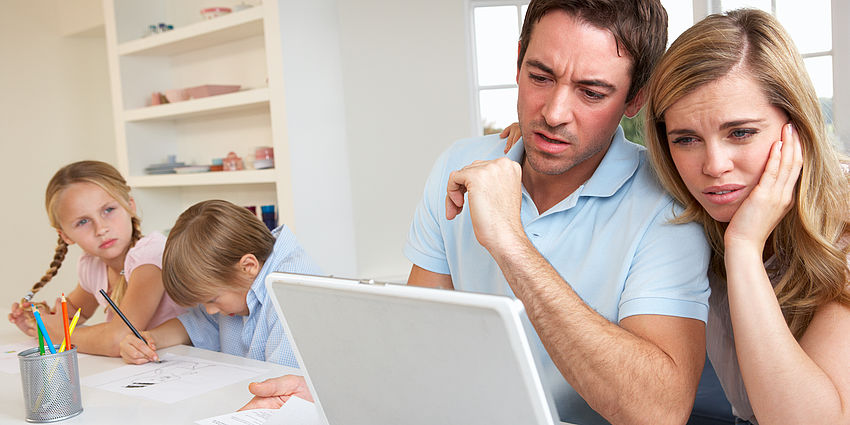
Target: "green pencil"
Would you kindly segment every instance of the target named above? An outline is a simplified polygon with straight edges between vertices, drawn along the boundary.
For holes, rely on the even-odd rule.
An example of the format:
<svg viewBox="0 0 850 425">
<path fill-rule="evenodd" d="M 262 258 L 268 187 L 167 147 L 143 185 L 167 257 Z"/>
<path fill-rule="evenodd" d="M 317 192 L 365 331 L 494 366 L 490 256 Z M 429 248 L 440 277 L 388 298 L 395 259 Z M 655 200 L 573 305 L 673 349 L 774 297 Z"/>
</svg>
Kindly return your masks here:
<svg viewBox="0 0 850 425">
<path fill-rule="evenodd" d="M 40 330 L 41 329 L 37 327 L 38 338 L 39 342 L 39 351 L 40 355 L 44 355 L 45 353 L 44 339 L 42 334 Z"/>
</svg>

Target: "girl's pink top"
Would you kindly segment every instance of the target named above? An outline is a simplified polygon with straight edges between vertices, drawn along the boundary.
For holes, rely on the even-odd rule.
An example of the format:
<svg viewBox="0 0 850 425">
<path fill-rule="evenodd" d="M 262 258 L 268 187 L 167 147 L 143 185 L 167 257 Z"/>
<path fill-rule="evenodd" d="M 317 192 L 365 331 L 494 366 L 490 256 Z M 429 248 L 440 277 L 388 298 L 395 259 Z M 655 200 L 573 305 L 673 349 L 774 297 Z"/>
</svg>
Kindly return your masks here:
<svg viewBox="0 0 850 425">
<path fill-rule="evenodd" d="M 162 266 L 162 258 L 166 238 L 161 233 L 155 232 L 141 238 L 129 251 L 124 262 L 124 275 L 131 286 L 130 278 L 137 267 L 148 264 L 152 264 L 161 270 Z M 100 306 L 106 308 L 109 304 L 99 293 L 100 288 L 108 291 L 107 267 L 100 258 L 84 253 L 80 258 L 77 269 L 80 286 L 84 290 L 94 295 Z M 151 329 L 184 312 L 185 308 L 179 306 L 164 292 L 155 312 L 145 329 Z M 111 308 L 107 308 L 106 321 L 112 320 L 114 314 Z"/>
</svg>

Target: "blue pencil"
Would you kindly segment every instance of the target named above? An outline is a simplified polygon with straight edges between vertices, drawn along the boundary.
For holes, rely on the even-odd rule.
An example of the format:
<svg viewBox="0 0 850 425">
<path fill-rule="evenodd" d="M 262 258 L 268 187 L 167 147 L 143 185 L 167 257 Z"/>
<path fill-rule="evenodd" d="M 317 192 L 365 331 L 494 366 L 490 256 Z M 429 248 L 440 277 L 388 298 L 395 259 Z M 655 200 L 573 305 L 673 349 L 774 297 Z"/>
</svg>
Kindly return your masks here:
<svg viewBox="0 0 850 425">
<path fill-rule="evenodd" d="M 38 310 L 34 308 L 33 314 L 45 340 L 47 346 L 52 355 L 57 353 L 57 352 L 51 340 Z"/>
</svg>

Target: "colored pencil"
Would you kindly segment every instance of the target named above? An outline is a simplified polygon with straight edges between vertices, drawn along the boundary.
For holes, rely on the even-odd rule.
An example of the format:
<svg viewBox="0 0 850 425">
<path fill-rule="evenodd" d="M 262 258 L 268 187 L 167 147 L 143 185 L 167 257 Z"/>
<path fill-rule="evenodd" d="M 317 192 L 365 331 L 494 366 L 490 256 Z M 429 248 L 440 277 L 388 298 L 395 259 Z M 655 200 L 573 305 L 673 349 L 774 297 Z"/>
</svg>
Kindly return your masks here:
<svg viewBox="0 0 850 425">
<path fill-rule="evenodd" d="M 80 316 L 81 309 L 79 307 L 76 312 L 71 321 L 69 328 L 69 333 L 68 337 L 70 340 L 70 337 L 73 333 L 76 324 Z M 59 352 L 63 352 L 65 350 L 66 346 L 67 340 L 61 344 Z M 68 348 L 69 349 L 73 348 L 69 343 Z"/>
<path fill-rule="evenodd" d="M 39 344 L 39 351 L 40 355 L 45 355 L 44 339 L 40 329 L 38 326 L 36 326 Z"/>
<path fill-rule="evenodd" d="M 65 337 L 63 343 L 63 348 L 66 342 L 70 343 L 69 318 L 67 312 L 67 301 L 63 292 L 61 295 L 61 308 L 63 319 L 63 328 Z M 60 352 L 64 349 L 60 346 Z"/>
<path fill-rule="evenodd" d="M 55 347 L 54 347 L 49 335 L 43 322 L 40 314 L 37 309 L 32 312 L 36 320 L 37 324 L 40 328 L 44 338 L 44 340 L 51 354 L 56 354 L 57 352 Z"/>
<path fill-rule="evenodd" d="M 135 335 L 135 336 L 141 340 L 146 344 L 148 344 L 146 340 L 142 336 L 139 331 L 135 328 L 118 307 L 103 289 L 99 290 L 100 294 L 104 297 L 113 309 L 125 323 Z"/>
</svg>

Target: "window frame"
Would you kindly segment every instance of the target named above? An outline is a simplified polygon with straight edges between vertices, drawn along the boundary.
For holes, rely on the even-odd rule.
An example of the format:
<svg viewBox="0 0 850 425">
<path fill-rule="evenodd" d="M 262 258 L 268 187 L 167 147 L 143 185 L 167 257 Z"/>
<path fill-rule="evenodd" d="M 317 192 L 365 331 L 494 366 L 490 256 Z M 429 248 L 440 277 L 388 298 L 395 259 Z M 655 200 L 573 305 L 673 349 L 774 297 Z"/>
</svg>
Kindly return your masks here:
<svg viewBox="0 0 850 425">
<path fill-rule="evenodd" d="M 478 7 L 516 6 L 517 10 L 518 24 L 518 28 L 521 32 L 522 22 L 522 17 L 521 8 L 528 5 L 531 0 L 466 0 L 466 5 L 465 9 L 466 13 L 468 50 L 470 53 L 468 56 L 468 61 L 470 72 L 471 101 L 472 135 L 483 135 L 483 128 L 480 101 L 480 95 L 482 90 L 491 90 L 511 88 L 518 88 L 516 82 L 509 84 L 487 85 L 481 85 L 478 80 L 477 48 L 475 34 L 475 26 L 474 9 Z"/>
<path fill-rule="evenodd" d="M 812 52 L 801 55 L 805 59 L 832 56 L 833 76 L 832 80 L 833 90 L 832 107 L 834 132 L 840 149 L 850 155 L 850 79 L 841 80 L 838 76 L 850 73 L 850 3 L 842 0 L 831 0 L 832 28 L 832 49 L 828 51 Z M 483 135 L 480 99 L 481 90 L 508 88 L 517 88 L 516 83 L 510 84 L 481 86 L 478 81 L 477 52 L 475 33 L 474 11 L 475 7 L 506 6 L 512 5 L 518 8 L 518 24 L 521 32 L 522 20 L 521 6 L 529 4 L 529 0 L 465 0 L 465 21 L 467 25 L 466 36 L 469 55 L 467 56 L 469 73 L 471 116 L 471 135 Z M 693 23 L 697 22 L 710 14 L 722 11 L 721 0 L 693 0 Z M 772 14 L 776 9 L 776 0 L 771 0 Z"/>
</svg>

